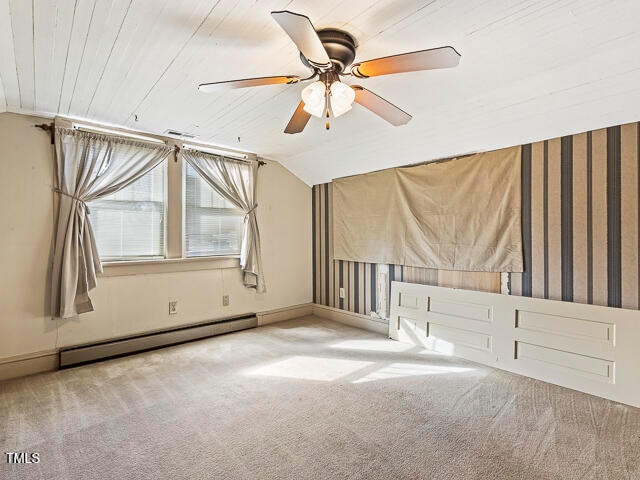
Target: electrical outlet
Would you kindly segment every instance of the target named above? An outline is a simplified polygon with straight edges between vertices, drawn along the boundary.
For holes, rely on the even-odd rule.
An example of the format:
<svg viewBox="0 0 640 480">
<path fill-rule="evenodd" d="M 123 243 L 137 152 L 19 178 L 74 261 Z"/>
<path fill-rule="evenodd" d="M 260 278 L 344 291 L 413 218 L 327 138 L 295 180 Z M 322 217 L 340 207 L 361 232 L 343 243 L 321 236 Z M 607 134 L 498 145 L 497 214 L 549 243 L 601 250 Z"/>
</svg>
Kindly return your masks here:
<svg viewBox="0 0 640 480">
<path fill-rule="evenodd" d="M 225 306 L 229 306 L 230 302 L 230 296 L 228 295 L 223 295 L 222 300 L 222 305 Z"/>
<path fill-rule="evenodd" d="M 173 315 L 178 313 L 177 310 L 177 301 L 169 301 L 169 315 Z"/>
<path fill-rule="evenodd" d="M 344 299 L 345 297 L 345 289 L 342 287 L 340 287 L 339 292 L 339 298 Z"/>
</svg>

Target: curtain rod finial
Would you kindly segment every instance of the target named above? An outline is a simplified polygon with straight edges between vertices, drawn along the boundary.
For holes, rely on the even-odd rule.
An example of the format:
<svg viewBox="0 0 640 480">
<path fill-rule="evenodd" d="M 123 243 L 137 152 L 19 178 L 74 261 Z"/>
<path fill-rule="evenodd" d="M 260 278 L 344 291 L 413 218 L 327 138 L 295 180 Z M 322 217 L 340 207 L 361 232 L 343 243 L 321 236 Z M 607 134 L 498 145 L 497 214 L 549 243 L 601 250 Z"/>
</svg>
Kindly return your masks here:
<svg viewBox="0 0 640 480">
<path fill-rule="evenodd" d="M 44 124 L 39 124 L 33 125 L 37 128 L 39 128 L 49 133 L 51 142 L 51 144 L 54 144 L 54 125 L 52 122 L 51 124 L 43 123 Z"/>
</svg>

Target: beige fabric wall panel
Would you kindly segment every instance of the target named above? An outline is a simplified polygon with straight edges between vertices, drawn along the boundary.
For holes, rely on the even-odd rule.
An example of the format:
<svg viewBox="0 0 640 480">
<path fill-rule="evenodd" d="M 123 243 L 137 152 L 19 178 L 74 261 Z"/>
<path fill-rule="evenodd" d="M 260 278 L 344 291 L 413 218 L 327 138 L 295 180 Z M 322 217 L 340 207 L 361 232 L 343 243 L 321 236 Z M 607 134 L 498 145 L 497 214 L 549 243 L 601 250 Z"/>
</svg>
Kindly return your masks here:
<svg viewBox="0 0 640 480">
<path fill-rule="evenodd" d="M 370 263 L 393 263 L 404 256 L 404 244 L 402 220 L 398 217 L 399 210 L 395 168 L 383 171 L 335 180 L 332 184 L 334 193 L 333 218 L 333 238 L 334 258 Z"/>
<path fill-rule="evenodd" d="M 405 252 L 404 259 L 395 263 L 441 269 L 471 271 L 523 271 L 520 219 L 520 147 L 484 153 L 460 159 L 429 165 L 397 169 L 398 178 L 403 208 L 401 218 L 405 227 Z"/>
<path fill-rule="evenodd" d="M 437 163 L 389 170 L 335 180 L 333 184 L 334 259 L 467 271 L 523 271 L 520 219 L 520 146 Z"/>
</svg>

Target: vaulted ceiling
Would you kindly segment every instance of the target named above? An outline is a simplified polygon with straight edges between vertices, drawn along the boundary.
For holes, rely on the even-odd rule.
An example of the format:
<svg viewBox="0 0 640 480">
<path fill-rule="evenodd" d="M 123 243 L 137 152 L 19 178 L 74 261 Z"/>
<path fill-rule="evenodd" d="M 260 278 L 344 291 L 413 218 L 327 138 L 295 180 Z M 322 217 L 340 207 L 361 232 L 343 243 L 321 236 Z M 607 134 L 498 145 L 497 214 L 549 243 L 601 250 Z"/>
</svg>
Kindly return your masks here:
<svg viewBox="0 0 640 480">
<path fill-rule="evenodd" d="M 377 0 L 329 0 L 323 1 L 259 0 L 0 0 L 0 111 L 60 114 L 160 133 L 173 129 L 197 135 L 196 140 L 253 152 L 278 161 L 310 185 L 337 177 L 476 151 L 484 151 L 632 121 L 640 121 L 640 3 L 636 0 Z M 447 45 L 453 46 L 463 55 L 458 68 L 344 81 L 365 86 L 414 116 L 410 124 L 396 128 L 359 106 L 332 122 L 332 128 L 326 132 L 323 120 L 313 117 L 302 134 L 287 135 L 282 132 L 300 100 L 301 85 L 276 85 L 211 94 L 198 93 L 198 83 L 271 75 L 308 75 L 294 44 L 271 17 L 270 11 L 286 9 L 309 16 L 316 28 L 334 27 L 349 31 L 359 42 L 356 61 Z"/>
</svg>

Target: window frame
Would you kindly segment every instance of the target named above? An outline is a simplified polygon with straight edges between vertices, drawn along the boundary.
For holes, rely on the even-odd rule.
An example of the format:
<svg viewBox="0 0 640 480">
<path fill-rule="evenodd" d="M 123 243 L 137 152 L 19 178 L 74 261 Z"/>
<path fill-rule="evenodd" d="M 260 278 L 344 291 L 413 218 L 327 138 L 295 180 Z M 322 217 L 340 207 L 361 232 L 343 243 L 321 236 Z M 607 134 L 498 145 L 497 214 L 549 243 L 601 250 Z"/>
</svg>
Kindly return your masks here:
<svg viewBox="0 0 640 480">
<path fill-rule="evenodd" d="M 175 149 L 175 154 L 167 159 L 166 172 L 165 253 L 163 258 L 102 261 L 103 271 L 102 276 L 113 276 L 165 273 L 185 271 L 236 268 L 240 268 L 240 255 L 218 255 L 191 257 L 186 257 L 183 251 L 183 218 L 184 212 L 183 171 L 184 170 L 181 149 L 186 148 L 225 155 L 251 162 L 260 160 L 256 154 L 197 142 L 186 142 L 181 139 L 87 121 L 57 116 L 54 121 L 56 127 L 94 129 L 106 134 L 141 139 L 147 139 L 153 142 L 162 142 Z"/>
<path fill-rule="evenodd" d="M 187 185 L 187 169 L 189 166 L 188 162 L 182 160 L 182 175 L 181 179 L 183 188 L 182 195 L 182 257 L 186 259 L 201 258 L 224 257 L 240 258 L 240 251 L 237 253 L 232 253 L 208 255 L 196 255 L 188 256 L 186 241 L 187 240 L 186 229 L 187 192 L 184 187 Z M 238 208 L 211 208 L 211 210 L 220 210 L 226 212 L 221 214 L 240 217 L 244 217 L 243 211 Z M 212 189 L 201 177 L 200 180 L 206 187 Z M 200 207 L 200 208 L 209 210 L 209 207 Z M 193 169 L 195 171 L 195 175 L 199 177 L 199 174 Z M 216 191 L 215 193 L 220 196 Z M 239 249 L 241 249 L 241 244 Z"/>
<path fill-rule="evenodd" d="M 152 173 L 157 169 L 161 169 L 164 183 L 162 202 L 144 200 L 137 202 L 144 203 L 162 203 L 163 207 L 162 224 L 163 230 L 162 235 L 164 236 L 161 255 L 140 256 L 120 257 L 110 257 L 104 260 L 101 257 L 101 263 L 104 265 L 115 263 L 146 262 L 163 260 L 166 259 L 168 224 L 167 226 L 168 203 L 168 177 L 167 172 L 169 159 L 167 159 L 157 165 L 151 170 L 137 180 L 137 181 Z M 105 203 L 115 202 L 132 203 L 137 201 L 115 200 L 109 200 L 108 196 L 94 201 L 101 201 Z M 88 202 L 89 211 L 94 213 L 98 208 L 90 202 Z M 94 232 L 94 236 L 96 230 L 95 225 L 92 225 Z"/>
</svg>

